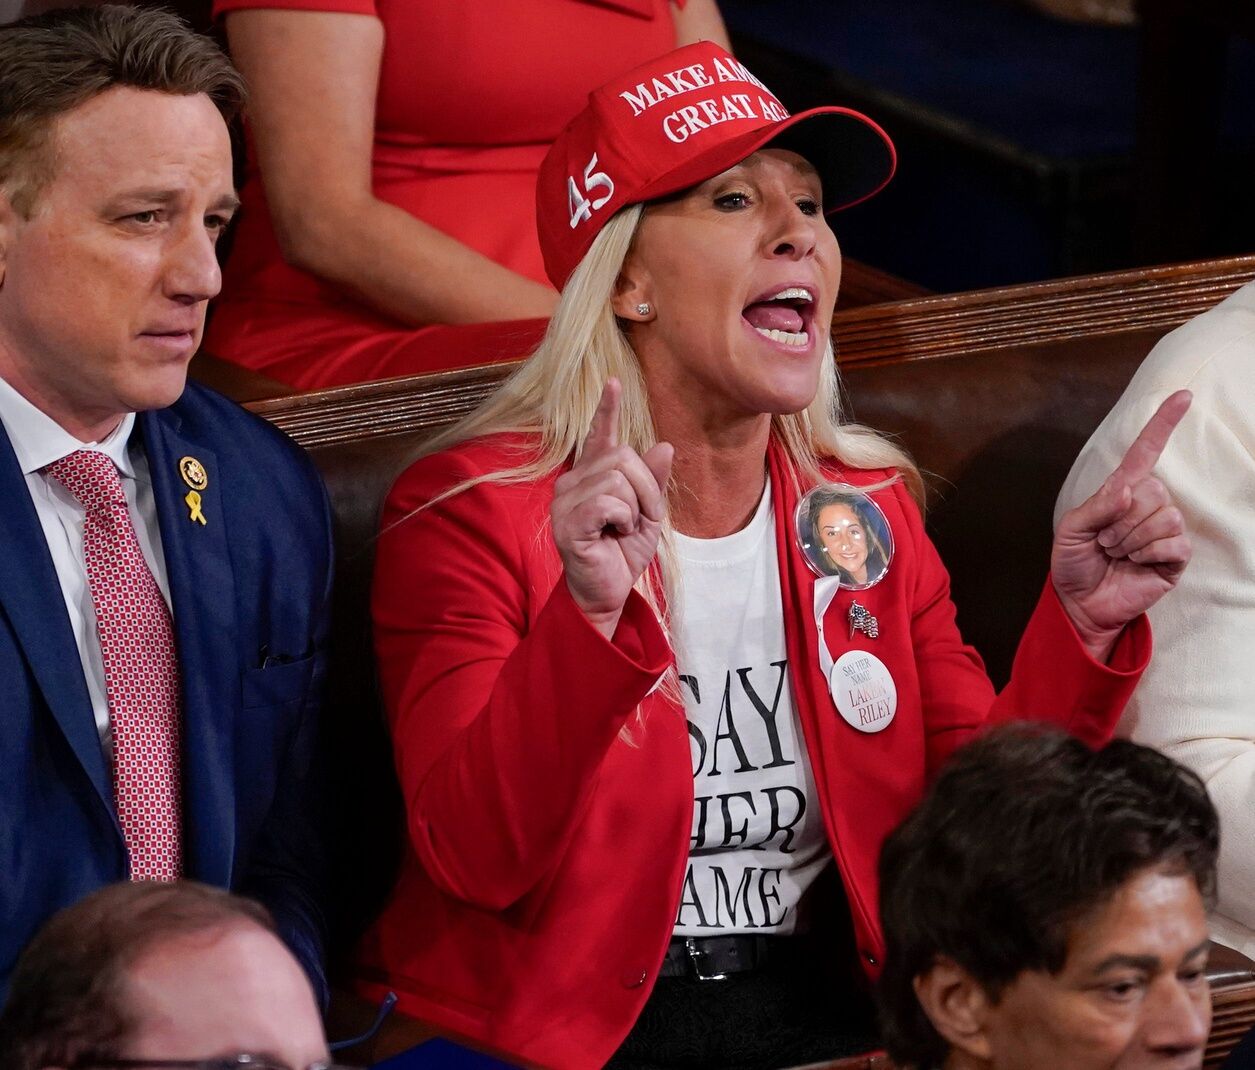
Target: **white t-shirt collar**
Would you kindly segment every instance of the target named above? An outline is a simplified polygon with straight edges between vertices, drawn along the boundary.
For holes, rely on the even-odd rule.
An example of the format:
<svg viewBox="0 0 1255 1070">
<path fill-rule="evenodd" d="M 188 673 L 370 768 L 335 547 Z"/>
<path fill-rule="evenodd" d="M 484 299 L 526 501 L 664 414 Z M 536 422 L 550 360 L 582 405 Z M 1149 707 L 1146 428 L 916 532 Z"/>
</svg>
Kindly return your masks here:
<svg viewBox="0 0 1255 1070">
<path fill-rule="evenodd" d="M 675 537 L 678 557 L 686 563 L 699 564 L 729 564 L 745 560 L 756 554 L 772 518 L 773 505 L 771 481 L 769 475 L 766 479 L 763 493 L 752 517 L 743 528 L 726 536 L 707 539 L 696 538 L 676 532 Z"/>
</svg>

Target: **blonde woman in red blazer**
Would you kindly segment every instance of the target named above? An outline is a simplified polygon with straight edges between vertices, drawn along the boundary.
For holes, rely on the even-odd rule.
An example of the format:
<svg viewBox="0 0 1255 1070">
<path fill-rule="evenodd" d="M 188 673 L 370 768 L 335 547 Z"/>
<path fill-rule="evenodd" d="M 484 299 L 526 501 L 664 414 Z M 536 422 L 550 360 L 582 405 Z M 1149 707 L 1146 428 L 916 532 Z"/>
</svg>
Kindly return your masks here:
<svg viewBox="0 0 1255 1070">
<path fill-rule="evenodd" d="M 1024 636 L 1009 686 L 996 696 L 976 653 L 959 638 L 945 570 L 922 526 L 917 469 L 887 440 L 838 418 L 835 362 L 827 342 L 841 259 L 823 214 L 874 193 L 893 173 L 893 146 L 871 120 L 838 108 L 793 117 L 733 58 L 711 43 L 680 49 L 598 91 L 555 144 L 541 171 L 537 206 L 548 271 L 564 296 L 544 344 L 495 396 L 404 474 L 390 494 L 380 540 L 373 608 L 380 670 L 408 815 L 409 853 L 392 898 L 360 948 L 363 991 L 397 990 L 403 1010 L 525 1063 L 548 1067 L 777 1066 L 840 1053 L 874 1038 L 862 996 L 883 952 L 875 905 L 877 850 L 949 753 L 988 723 L 1021 717 L 1055 722 L 1095 745 L 1106 739 L 1151 650 L 1144 610 L 1172 587 L 1190 554 L 1179 516 L 1149 471 L 1189 398 L 1170 399 L 1102 491 L 1065 518 L 1054 543 L 1051 578 Z M 766 564 L 779 581 L 762 601 L 785 638 L 776 697 L 787 687 L 799 757 L 756 763 L 731 742 L 731 713 L 702 731 L 692 719 L 697 687 L 674 658 L 686 637 L 684 546 L 734 537 L 757 524 L 775 533 Z M 694 901 L 694 858 L 708 861 L 705 818 L 734 847 L 752 792 L 694 796 L 698 761 L 712 767 L 710 744 L 726 767 L 807 766 L 802 795 L 821 846 L 814 864 L 834 863 L 845 895 L 810 884 L 793 927 L 778 925 L 783 884 L 753 869 L 715 911 L 751 930 L 719 929 Z M 893 539 L 892 562 L 880 583 L 848 591 L 811 564 L 794 520 L 803 494 L 826 483 L 865 488 Z M 842 977 L 815 949 L 823 926 L 845 932 L 863 970 Z M 790 851 L 783 816 L 772 808 L 772 841 L 756 848 Z M 818 1010 L 800 1024 L 780 1024 L 818 991 Z M 830 686 L 842 671 L 867 668 L 857 690 Z M 675 935 L 694 924 L 713 928 L 712 936 Z"/>
</svg>

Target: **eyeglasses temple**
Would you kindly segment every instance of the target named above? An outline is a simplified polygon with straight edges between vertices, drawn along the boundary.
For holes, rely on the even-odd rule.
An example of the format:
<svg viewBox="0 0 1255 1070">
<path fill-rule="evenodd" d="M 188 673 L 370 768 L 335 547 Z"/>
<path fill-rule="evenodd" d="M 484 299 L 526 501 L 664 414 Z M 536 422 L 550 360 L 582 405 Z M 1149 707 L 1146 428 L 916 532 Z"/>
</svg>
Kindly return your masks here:
<svg viewBox="0 0 1255 1070">
<path fill-rule="evenodd" d="M 394 1008 L 398 1000 L 396 993 L 389 991 L 384 997 L 371 1026 L 363 1034 L 347 1039 L 338 1041 L 329 1045 L 329 1051 L 335 1052 L 365 1043 L 374 1038 L 381 1028 L 385 1020 Z"/>
</svg>

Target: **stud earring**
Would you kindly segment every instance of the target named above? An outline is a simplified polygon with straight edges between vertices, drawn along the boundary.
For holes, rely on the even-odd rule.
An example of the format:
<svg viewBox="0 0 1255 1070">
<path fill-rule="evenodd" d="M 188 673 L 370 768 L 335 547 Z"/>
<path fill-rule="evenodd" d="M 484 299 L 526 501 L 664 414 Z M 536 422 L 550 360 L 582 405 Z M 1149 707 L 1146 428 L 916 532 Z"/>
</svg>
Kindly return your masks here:
<svg viewBox="0 0 1255 1070">
<path fill-rule="evenodd" d="M 638 315 L 643 316 L 649 315 L 651 311 L 651 306 L 647 303 L 638 303 L 635 309 Z"/>
</svg>

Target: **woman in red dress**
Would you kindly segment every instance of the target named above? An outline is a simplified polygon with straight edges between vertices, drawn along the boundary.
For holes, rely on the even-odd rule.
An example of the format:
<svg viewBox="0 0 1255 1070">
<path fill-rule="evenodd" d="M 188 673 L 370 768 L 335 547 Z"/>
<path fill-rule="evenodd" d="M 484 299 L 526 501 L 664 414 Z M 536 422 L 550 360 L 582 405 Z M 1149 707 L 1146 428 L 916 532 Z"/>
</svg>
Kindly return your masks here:
<svg viewBox="0 0 1255 1070">
<path fill-rule="evenodd" d="M 591 90 L 613 76 L 686 42 L 727 37 L 713 0 L 476 0 L 470 4 L 419 0 L 216 0 L 214 12 L 225 19 L 232 56 L 251 85 L 249 175 L 243 187 L 243 212 L 205 343 L 208 352 L 303 389 L 519 357 L 535 344 L 558 297 L 544 275 L 535 233 L 535 176 L 548 145 Z"/>
</svg>

